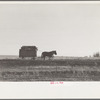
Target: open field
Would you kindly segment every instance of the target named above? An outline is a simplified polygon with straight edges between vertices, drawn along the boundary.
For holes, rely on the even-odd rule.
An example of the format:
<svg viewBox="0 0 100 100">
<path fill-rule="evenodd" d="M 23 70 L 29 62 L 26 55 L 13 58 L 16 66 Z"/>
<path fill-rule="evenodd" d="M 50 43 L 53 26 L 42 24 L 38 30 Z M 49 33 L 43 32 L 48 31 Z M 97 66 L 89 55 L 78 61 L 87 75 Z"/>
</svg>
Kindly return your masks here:
<svg viewBox="0 0 100 100">
<path fill-rule="evenodd" d="M 0 81 L 99 81 L 100 79 L 100 59 L 98 58 L 74 58 L 65 58 L 67 59 L 62 59 L 46 60 L 47 61 L 36 59 L 38 60 L 24 59 L 25 60 L 19 59 L 1 59 L 0 62 Z"/>
</svg>

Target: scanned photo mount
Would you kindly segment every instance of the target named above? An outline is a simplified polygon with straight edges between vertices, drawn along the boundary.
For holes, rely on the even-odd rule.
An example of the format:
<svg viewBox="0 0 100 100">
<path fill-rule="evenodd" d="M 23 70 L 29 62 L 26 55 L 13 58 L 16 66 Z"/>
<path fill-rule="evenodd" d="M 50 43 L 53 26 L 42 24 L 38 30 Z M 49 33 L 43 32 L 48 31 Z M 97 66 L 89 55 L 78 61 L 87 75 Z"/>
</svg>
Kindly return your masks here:
<svg viewBox="0 0 100 100">
<path fill-rule="evenodd" d="M 66 81 L 64 82 L 73 81 L 100 81 L 100 3 L 82 2 L 83 3 L 73 2 L 67 2 L 57 3 L 59 2 L 51 3 L 45 3 L 33 2 L 29 3 L 25 2 L 18 3 L 12 2 L 14 3 L 1 3 L 0 1 L 0 81 L 3 82 L 19 82 L 34 81 L 32 82 L 41 81 L 60 81 L 58 82 Z"/>
</svg>

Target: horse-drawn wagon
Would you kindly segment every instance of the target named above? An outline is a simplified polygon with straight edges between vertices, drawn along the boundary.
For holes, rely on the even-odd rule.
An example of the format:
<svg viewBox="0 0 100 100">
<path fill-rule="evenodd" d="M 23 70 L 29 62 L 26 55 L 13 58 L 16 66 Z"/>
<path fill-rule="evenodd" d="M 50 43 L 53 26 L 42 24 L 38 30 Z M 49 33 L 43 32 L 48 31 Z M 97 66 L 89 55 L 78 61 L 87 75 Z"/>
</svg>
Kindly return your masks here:
<svg viewBox="0 0 100 100">
<path fill-rule="evenodd" d="M 30 57 L 34 59 L 37 57 L 37 50 L 38 50 L 36 46 L 22 46 L 20 50 L 19 48 L 19 57 L 22 58 L 22 59 L 26 57 Z"/>
</svg>

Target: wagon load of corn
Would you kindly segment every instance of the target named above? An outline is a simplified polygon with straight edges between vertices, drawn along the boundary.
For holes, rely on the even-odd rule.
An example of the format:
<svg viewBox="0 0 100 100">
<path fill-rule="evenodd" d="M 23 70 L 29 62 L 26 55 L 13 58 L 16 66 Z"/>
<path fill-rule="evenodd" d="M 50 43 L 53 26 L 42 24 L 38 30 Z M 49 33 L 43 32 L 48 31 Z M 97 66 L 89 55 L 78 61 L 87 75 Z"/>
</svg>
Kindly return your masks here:
<svg viewBox="0 0 100 100">
<path fill-rule="evenodd" d="M 19 57 L 22 58 L 22 59 L 26 57 L 30 57 L 34 59 L 37 57 L 37 50 L 38 50 L 36 46 L 22 46 L 20 50 L 19 48 Z"/>
</svg>

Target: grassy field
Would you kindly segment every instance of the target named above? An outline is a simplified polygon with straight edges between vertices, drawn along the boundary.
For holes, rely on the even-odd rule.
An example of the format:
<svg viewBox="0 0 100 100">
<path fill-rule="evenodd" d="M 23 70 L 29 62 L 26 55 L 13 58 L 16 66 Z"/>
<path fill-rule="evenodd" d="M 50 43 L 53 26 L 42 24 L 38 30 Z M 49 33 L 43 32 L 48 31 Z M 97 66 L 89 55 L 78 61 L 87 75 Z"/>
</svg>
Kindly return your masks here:
<svg viewBox="0 0 100 100">
<path fill-rule="evenodd" d="M 71 58 L 65 58 L 67 59 L 62 59 L 46 60 L 47 61 L 41 60 L 33 60 L 27 59 L 21 60 L 23 59 L 1 59 L 0 62 L 0 81 L 33 81 L 99 81 L 100 79 L 100 59 L 98 58 L 75 58 L 77 59 Z"/>
</svg>

